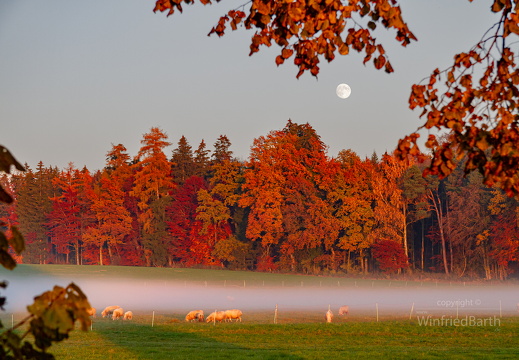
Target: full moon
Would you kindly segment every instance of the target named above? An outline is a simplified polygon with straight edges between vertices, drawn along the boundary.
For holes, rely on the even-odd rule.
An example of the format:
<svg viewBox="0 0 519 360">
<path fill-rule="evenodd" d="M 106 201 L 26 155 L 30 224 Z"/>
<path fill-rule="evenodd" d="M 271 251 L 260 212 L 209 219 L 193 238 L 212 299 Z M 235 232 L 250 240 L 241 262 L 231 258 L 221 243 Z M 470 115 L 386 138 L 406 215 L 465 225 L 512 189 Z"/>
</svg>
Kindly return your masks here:
<svg viewBox="0 0 519 360">
<path fill-rule="evenodd" d="M 336 91 L 337 96 L 342 99 L 345 99 L 349 97 L 351 93 L 351 89 L 349 85 L 343 83 L 339 85 L 338 84 Z"/>
</svg>

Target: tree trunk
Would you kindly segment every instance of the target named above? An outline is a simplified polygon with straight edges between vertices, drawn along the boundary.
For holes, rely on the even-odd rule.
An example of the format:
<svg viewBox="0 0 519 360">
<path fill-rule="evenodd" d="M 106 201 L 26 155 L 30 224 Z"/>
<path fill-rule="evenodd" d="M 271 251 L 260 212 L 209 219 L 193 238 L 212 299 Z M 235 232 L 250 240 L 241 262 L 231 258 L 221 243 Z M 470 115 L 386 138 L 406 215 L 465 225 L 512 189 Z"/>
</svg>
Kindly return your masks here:
<svg viewBox="0 0 519 360">
<path fill-rule="evenodd" d="M 424 222 L 422 218 L 421 223 L 421 228 L 422 232 L 421 241 L 421 269 L 423 272 L 424 268 L 424 251 L 425 253 L 424 244 Z"/>
<path fill-rule="evenodd" d="M 407 263 L 409 263 L 408 247 L 407 234 L 407 213 L 405 203 L 403 206 L 403 244 L 405 255 L 407 259 Z"/>
<path fill-rule="evenodd" d="M 110 243 L 107 243 L 108 250 L 108 254 L 111 266 L 112 265 L 114 264 L 113 258 L 113 254 L 112 247 L 111 248 Z"/>
<path fill-rule="evenodd" d="M 79 240 L 76 240 L 76 245 L 75 243 L 76 251 L 76 263 L 77 265 L 81 265 L 80 260 L 80 251 Z"/>
<path fill-rule="evenodd" d="M 436 213 L 438 223 L 438 227 L 440 232 L 440 236 L 442 248 L 442 256 L 445 274 L 449 274 L 449 269 L 447 259 L 446 241 L 444 231 L 443 211 L 441 205 L 440 201 L 439 196 L 435 196 L 432 190 L 429 189 L 429 198 L 432 200 L 435 213 Z"/>
</svg>

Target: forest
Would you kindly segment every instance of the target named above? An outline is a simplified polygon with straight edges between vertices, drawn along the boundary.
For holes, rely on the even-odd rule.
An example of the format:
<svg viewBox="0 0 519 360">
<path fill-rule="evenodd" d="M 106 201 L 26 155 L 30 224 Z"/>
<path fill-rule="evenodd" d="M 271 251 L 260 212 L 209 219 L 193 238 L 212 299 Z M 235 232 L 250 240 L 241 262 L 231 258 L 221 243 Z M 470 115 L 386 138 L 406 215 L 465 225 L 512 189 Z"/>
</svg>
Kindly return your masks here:
<svg viewBox="0 0 519 360">
<path fill-rule="evenodd" d="M 17 201 L 0 205 L 0 220 L 9 227 L 16 226 L 25 237 L 26 249 L 22 255 L 12 254 L 18 263 L 39 264 L 117 265 L 159 267 L 190 267 L 314 274 L 421 274 L 459 278 L 504 279 L 515 276 L 519 269 L 519 205 L 516 198 L 507 196 L 503 190 L 485 186 L 479 173 L 464 174 L 464 159 L 459 160 L 451 174 L 443 179 L 423 173 L 432 159 L 422 156 L 401 161 L 394 154 L 386 153 L 362 159 L 352 150 L 344 149 L 335 158 L 327 155 L 327 147 L 310 124 L 298 124 L 289 120 L 282 130 L 274 130 L 254 140 L 247 161 L 239 160 L 233 155 L 231 142 L 224 134 L 218 137 L 211 153 L 203 139 L 195 150 L 183 135 L 174 147 L 163 130 L 155 126 L 143 136 L 138 154 L 132 157 L 123 144 L 113 145 L 106 155 L 105 167 L 100 170 L 76 169 L 72 161 L 64 170 L 39 162 L 34 170 L 25 164 L 26 171 L 2 175 L 0 183 Z"/>
</svg>

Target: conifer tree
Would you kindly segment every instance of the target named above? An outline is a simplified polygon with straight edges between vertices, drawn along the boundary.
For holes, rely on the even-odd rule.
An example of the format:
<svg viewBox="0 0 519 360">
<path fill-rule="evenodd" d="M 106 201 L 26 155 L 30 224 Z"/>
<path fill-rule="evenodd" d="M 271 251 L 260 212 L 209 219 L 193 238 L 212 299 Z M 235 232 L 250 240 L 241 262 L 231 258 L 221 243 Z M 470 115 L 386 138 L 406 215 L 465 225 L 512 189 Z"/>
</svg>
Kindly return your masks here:
<svg viewBox="0 0 519 360">
<path fill-rule="evenodd" d="M 153 127 L 144 137 L 141 141 L 142 146 L 139 151 L 137 158 L 134 185 L 131 195 L 135 196 L 138 200 L 139 213 L 138 217 L 141 233 L 141 241 L 147 266 L 163 266 L 167 264 L 167 244 L 166 217 L 165 212 L 170 200 L 170 192 L 176 187 L 171 172 L 171 164 L 164 153 L 164 149 L 171 144 L 167 141 L 168 137 L 164 132 L 157 127 Z"/>
<path fill-rule="evenodd" d="M 172 167 L 172 175 L 176 183 L 180 185 L 184 183 L 186 179 L 195 174 L 195 167 L 192 148 L 189 144 L 185 136 L 182 136 L 178 142 L 178 146 L 173 150 L 171 159 Z"/>
</svg>

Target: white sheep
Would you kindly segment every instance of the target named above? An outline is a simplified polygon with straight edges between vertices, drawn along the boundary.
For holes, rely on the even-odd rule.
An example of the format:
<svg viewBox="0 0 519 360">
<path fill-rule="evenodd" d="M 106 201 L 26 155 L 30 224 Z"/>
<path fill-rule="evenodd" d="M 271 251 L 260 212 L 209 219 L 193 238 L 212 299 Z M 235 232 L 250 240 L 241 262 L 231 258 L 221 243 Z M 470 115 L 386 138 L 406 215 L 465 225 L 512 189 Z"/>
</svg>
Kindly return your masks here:
<svg viewBox="0 0 519 360">
<path fill-rule="evenodd" d="M 348 306 L 344 305 L 346 306 L 341 306 L 339 310 L 339 315 L 348 315 L 349 313 L 349 306 Z"/>
<path fill-rule="evenodd" d="M 118 308 L 120 308 L 120 306 L 108 306 L 103 310 L 101 314 L 103 318 L 112 315 L 114 310 Z"/>
<path fill-rule="evenodd" d="M 236 321 L 242 321 L 241 317 L 243 313 L 241 312 L 243 311 L 236 309 L 232 309 L 234 310 L 226 310 L 225 313 L 225 318 L 226 322 L 228 320 L 232 322 L 233 319 L 236 319 Z"/>
<path fill-rule="evenodd" d="M 124 310 L 121 308 L 116 308 L 118 309 L 114 309 L 112 315 L 112 320 L 117 320 L 124 316 Z"/>
<path fill-rule="evenodd" d="M 218 312 L 214 312 L 209 315 L 206 320 L 207 323 L 215 321 L 221 322 L 221 321 L 225 320 L 226 316 L 225 315 L 225 311 L 216 311 Z"/>
<path fill-rule="evenodd" d="M 133 313 L 132 311 L 128 311 L 124 313 L 123 321 L 124 320 L 132 320 L 133 318 Z"/>
<path fill-rule="evenodd" d="M 188 313 L 185 318 L 185 321 L 188 322 L 195 320 L 197 320 L 200 322 L 204 321 L 204 314 L 203 310 L 193 310 Z"/>
</svg>

